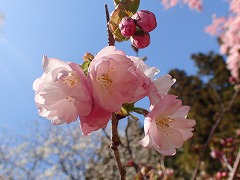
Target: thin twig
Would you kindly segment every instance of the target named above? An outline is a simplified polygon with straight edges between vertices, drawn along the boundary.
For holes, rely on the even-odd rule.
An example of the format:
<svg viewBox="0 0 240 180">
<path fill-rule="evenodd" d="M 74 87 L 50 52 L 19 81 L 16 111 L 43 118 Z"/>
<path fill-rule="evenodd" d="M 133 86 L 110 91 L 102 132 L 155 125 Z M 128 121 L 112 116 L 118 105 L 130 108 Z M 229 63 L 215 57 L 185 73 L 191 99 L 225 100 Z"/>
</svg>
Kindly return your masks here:
<svg viewBox="0 0 240 180">
<path fill-rule="evenodd" d="M 107 134 L 109 133 L 107 133 L 105 128 L 102 128 L 102 130 L 105 135 L 107 139 L 111 140 L 110 136 Z"/>
<path fill-rule="evenodd" d="M 165 156 L 163 155 L 161 155 L 160 160 L 160 162 L 162 170 L 164 177 L 163 179 L 166 179 L 167 178 L 166 169 L 164 164 L 164 160 Z"/>
<path fill-rule="evenodd" d="M 107 23 L 108 40 L 108 45 L 110 46 L 114 46 L 115 42 L 114 38 L 109 28 L 109 22 L 110 20 L 108 8 L 107 3 L 105 6 L 106 17 Z"/>
<path fill-rule="evenodd" d="M 198 173 L 201 162 L 204 155 L 206 151 L 208 146 L 209 146 L 211 139 L 218 125 L 220 124 L 221 120 L 227 111 L 228 112 L 230 110 L 238 94 L 239 90 L 238 88 L 233 95 L 227 107 L 227 108 L 222 109 L 218 116 L 218 117 L 210 132 L 206 142 L 203 146 L 201 153 L 199 156 L 199 158 L 194 170 L 193 174 L 192 175 L 191 180 L 195 180 Z"/>
<path fill-rule="evenodd" d="M 120 144 L 120 140 L 118 134 L 118 121 L 116 113 L 113 112 L 112 115 L 112 137 L 111 148 L 114 152 L 114 154 L 117 164 L 119 172 L 121 179 L 121 180 L 125 180 L 126 178 L 126 172 L 121 162 L 119 153 L 118 148 L 118 147 Z"/>
<path fill-rule="evenodd" d="M 236 175 L 237 171 L 238 167 L 239 169 L 240 159 L 240 150 L 239 148 L 238 153 L 236 159 L 233 166 L 233 170 L 230 172 L 230 176 L 229 176 L 228 180 L 233 180 Z"/>
<path fill-rule="evenodd" d="M 220 96 L 217 90 L 213 85 L 212 88 L 213 89 L 215 94 L 220 106 L 223 111 L 225 110 L 225 107 L 221 97 Z"/>
<path fill-rule="evenodd" d="M 232 167 L 228 162 L 228 161 L 225 154 L 224 156 L 223 154 L 222 159 L 230 172 L 234 169 Z"/>
</svg>

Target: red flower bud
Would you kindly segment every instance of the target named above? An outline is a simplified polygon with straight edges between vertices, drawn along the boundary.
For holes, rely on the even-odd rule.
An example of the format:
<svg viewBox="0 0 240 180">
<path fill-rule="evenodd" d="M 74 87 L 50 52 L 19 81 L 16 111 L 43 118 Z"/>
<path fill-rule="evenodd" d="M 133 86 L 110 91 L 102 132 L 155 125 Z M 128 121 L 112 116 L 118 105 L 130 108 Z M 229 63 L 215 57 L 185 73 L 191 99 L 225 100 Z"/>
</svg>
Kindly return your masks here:
<svg viewBox="0 0 240 180">
<path fill-rule="evenodd" d="M 121 21 L 119 25 L 119 29 L 120 29 L 122 35 L 126 37 L 128 37 L 134 35 L 134 34 L 136 31 L 136 25 L 133 19 L 129 17 L 124 17 Z"/>
<path fill-rule="evenodd" d="M 151 12 L 147 10 L 141 10 L 137 12 L 131 17 L 135 20 L 136 25 L 140 27 L 144 32 L 150 32 L 156 28 L 157 24 L 156 18 L 154 14 Z"/>
<path fill-rule="evenodd" d="M 147 47 L 150 43 L 150 37 L 149 33 L 141 33 L 139 34 L 137 33 L 131 37 L 131 41 L 133 46 L 140 49 Z"/>
</svg>

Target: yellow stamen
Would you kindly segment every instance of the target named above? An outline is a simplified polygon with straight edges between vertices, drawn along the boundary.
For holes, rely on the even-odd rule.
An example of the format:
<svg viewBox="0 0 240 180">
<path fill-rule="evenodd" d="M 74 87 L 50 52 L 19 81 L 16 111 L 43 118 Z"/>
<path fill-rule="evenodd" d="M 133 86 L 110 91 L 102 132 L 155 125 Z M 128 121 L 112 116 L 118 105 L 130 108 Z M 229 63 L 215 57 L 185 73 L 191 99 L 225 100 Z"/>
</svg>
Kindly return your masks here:
<svg viewBox="0 0 240 180">
<path fill-rule="evenodd" d="M 99 80 L 103 86 L 107 89 L 112 85 L 113 81 L 109 76 L 110 69 L 105 73 L 101 74 L 101 76 L 96 78 L 98 79 L 96 80 Z"/>
<path fill-rule="evenodd" d="M 75 74 L 71 73 L 69 73 L 69 75 L 65 77 L 64 78 L 62 81 L 63 83 L 68 85 L 68 86 L 72 88 L 73 87 L 78 83 L 80 82 L 80 81 L 79 77 Z"/>
<path fill-rule="evenodd" d="M 156 121 L 156 123 L 158 127 L 162 127 L 162 129 L 165 125 L 165 127 L 169 127 L 169 124 L 175 120 L 169 117 L 166 117 L 158 116 L 155 121 Z"/>
</svg>

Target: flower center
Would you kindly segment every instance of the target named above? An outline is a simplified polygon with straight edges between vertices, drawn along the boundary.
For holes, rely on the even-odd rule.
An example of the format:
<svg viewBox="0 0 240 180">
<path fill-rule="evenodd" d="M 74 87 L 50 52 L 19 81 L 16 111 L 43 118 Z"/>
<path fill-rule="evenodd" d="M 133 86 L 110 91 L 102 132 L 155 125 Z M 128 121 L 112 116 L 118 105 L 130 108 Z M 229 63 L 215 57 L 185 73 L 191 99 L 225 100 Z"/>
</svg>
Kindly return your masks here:
<svg viewBox="0 0 240 180">
<path fill-rule="evenodd" d="M 63 83 L 67 85 L 71 88 L 75 86 L 76 84 L 80 82 L 80 81 L 79 77 L 75 74 L 71 73 L 69 73 L 69 75 L 65 77 L 64 78 L 62 81 Z"/>
<path fill-rule="evenodd" d="M 158 127 L 162 127 L 162 129 L 165 125 L 165 127 L 169 127 L 169 124 L 175 120 L 169 117 L 166 117 L 158 116 L 155 121 L 156 121 L 156 123 Z"/>
<path fill-rule="evenodd" d="M 104 87 L 107 88 L 111 86 L 113 82 L 113 81 L 109 76 L 110 69 L 105 73 L 101 74 L 101 76 L 96 78 L 98 79 L 96 80 L 99 80 Z"/>
</svg>

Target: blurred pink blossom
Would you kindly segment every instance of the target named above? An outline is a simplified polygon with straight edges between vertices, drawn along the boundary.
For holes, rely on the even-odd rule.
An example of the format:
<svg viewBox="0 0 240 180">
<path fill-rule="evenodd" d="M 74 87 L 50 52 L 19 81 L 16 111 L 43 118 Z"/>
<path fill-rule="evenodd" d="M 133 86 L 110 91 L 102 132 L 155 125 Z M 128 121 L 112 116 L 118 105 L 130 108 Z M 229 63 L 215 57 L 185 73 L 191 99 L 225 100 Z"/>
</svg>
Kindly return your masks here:
<svg viewBox="0 0 240 180">
<path fill-rule="evenodd" d="M 145 119 L 144 124 L 145 137 L 139 143 L 144 147 L 148 148 L 152 147 L 156 149 L 160 153 L 164 155 L 174 155 L 176 152 L 176 148 L 182 147 L 184 141 L 192 137 L 193 133 L 192 134 L 193 129 L 192 127 L 196 124 L 195 120 L 186 119 L 188 112 L 190 108 L 189 106 L 182 106 L 182 101 L 177 99 L 176 100 L 176 96 L 170 95 L 165 95 L 162 99 L 161 98 L 155 107 L 152 110 Z"/>
<path fill-rule="evenodd" d="M 82 70 L 79 65 L 72 63 L 67 63 L 63 61 L 53 58 L 49 58 L 45 55 L 43 58 L 43 66 L 44 72 L 42 76 L 34 81 L 33 86 L 34 91 L 35 89 L 35 101 L 38 107 L 39 111 L 39 115 L 48 119 L 54 124 L 72 123 L 72 121 L 76 121 L 79 115 L 86 116 L 90 113 L 92 105 L 92 99 L 86 84 L 86 78 Z"/>
<path fill-rule="evenodd" d="M 240 70 L 240 28 L 239 30 L 240 24 L 240 1 L 238 0 L 230 0 L 228 1 L 229 5 L 229 12 L 228 16 L 224 17 L 216 18 L 216 15 L 213 15 L 213 19 L 212 24 L 207 27 L 205 29 L 208 34 L 217 36 L 220 40 L 221 41 L 220 48 L 220 52 L 223 54 L 227 55 L 227 67 L 230 71 L 233 78 L 234 78 L 238 81 L 240 78 L 239 72 Z"/>
<path fill-rule="evenodd" d="M 184 4 L 188 4 L 189 8 L 193 10 L 201 11 L 202 9 L 202 0 L 162 0 L 162 5 L 163 3 L 164 8 L 168 9 L 173 7 L 177 5 L 179 3 Z"/>
</svg>

